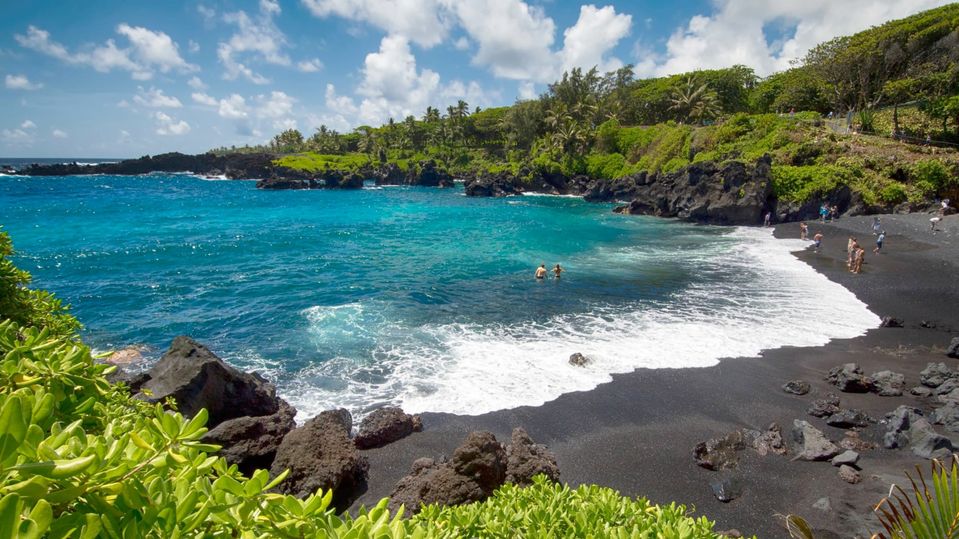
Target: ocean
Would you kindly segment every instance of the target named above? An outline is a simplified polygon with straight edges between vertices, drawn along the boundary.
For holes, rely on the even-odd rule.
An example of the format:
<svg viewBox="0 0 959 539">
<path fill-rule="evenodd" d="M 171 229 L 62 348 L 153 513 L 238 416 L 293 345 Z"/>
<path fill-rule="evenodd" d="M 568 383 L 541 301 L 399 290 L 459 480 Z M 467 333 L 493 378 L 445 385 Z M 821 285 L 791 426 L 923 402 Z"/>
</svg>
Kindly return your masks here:
<svg viewBox="0 0 959 539">
<path fill-rule="evenodd" d="M 136 177 L 0 177 L 0 225 L 14 238 L 16 264 L 34 274 L 34 285 L 55 292 L 84 324 L 84 340 L 99 351 L 144 344 L 149 361 L 158 358 L 176 335 L 191 335 L 239 369 L 257 370 L 278 385 L 278 393 L 298 409 L 300 422 L 327 408 L 346 407 L 358 417 L 383 404 L 401 405 L 406 411 L 470 414 L 543 403 L 568 392 L 588 390 L 610 380 L 612 374 L 643 368 L 709 367 L 725 357 L 757 356 L 764 350 L 787 346 L 819 346 L 832 339 L 859 336 L 880 322 L 855 296 L 790 255 L 806 242 L 773 239 L 769 229 L 699 226 L 662 219 L 612 214 L 610 204 L 592 204 L 572 197 L 529 196 L 500 199 L 468 198 L 461 188 L 373 187 L 355 191 L 259 191 L 248 181 L 209 181 L 189 175 L 156 174 Z M 540 263 L 565 267 L 562 279 L 534 280 L 533 272 Z M 578 351 L 593 360 L 586 368 L 568 365 L 568 357 Z"/>
</svg>

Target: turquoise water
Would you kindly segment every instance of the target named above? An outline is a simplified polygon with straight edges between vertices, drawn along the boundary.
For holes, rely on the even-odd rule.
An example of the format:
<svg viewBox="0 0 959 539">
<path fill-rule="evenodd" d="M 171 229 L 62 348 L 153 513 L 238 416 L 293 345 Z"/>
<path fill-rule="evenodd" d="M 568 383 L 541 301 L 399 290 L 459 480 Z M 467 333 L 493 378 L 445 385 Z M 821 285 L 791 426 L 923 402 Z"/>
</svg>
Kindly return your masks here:
<svg viewBox="0 0 959 539">
<path fill-rule="evenodd" d="M 142 343 L 153 360 L 177 334 L 191 335 L 239 368 L 262 370 L 306 417 L 325 408 L 344 405 L 360 415 L 374 406 L 395 402 L 409 409 L 473 413 L 547 401 L 567 391 L 587 389 L 609 379 L 609 374 L 641 367 L 706 366 L 727 355 L 753 355 L 775 346 L 820 344 L 824 338 L 858 335 L 876 320 L 854 297 L 797 262 L 764 231 L 684 225 L 671 221 L 611 214 L 611 205 L 586 203 L 576 198 L 532 196 L 506 199 L 467 199 L 460 188 L 370 188 L 358 191 L 258 191 L 247 181 L 207 181 L 187 175 L 153 175 L 141 177 L 0 178 L 0 222 L 14 239 L 18 263 L 33 274 L 37 286 L 49 289 L 70 304 L 85 327 L 85 339 L 100 350 Z M 789 329 L 794 308 L 834 309 L 848 309 L 847 323 L 809 335 Z M 531 276 L 539 263 L 566 267 L 563 278 L 537 282 Z M 588 369 L 571 368 L 565 361 L 573 351 L 588 354 L 597 361 Z"/>
</svg>

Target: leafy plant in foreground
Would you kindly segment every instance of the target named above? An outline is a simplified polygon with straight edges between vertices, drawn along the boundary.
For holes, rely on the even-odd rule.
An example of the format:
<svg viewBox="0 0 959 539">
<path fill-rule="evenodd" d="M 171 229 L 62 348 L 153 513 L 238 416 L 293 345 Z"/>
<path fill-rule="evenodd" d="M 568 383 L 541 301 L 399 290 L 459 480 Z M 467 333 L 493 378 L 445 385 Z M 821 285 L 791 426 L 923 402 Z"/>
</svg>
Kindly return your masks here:
<svg viewBox="0 0 959 539">
<path fill-rule="evenodd" d="M 911 491 L 908 493 L 897 485 L 893 485 L 888 496 L 879 502 L 875 508 L 885 531 L 876 535 L 880 539 L 959 539 L 959 455 L 954 454 L 946 464 L 934 459 L 931 465 L 931 489 L 917 464 L 917 471 L 919 482 L 907 474 L 911 484 Z"/>
</svg>

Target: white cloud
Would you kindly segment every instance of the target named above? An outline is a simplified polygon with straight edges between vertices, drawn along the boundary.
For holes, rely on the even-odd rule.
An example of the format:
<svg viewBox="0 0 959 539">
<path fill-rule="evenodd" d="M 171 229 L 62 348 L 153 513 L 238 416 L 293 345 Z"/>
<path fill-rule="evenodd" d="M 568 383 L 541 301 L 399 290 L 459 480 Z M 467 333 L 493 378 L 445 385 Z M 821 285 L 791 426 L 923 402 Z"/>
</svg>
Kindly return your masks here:
<svg viewBox="0 0 959 539">
<path fill-rule="evenodd" d="M 43 83 L 32 83 L 26 75 L 17 75 L 7 74 L 5 77 L 5 85 L 7 89 L 22 90 L 27 90 L 27 91 L 39 89 L 43 87 Z"/>
<path fill-rule="evenodd" d="M 410 50 L 408 41 L 403 36 L 393 35 L 382 38 L 379 52 L 367 54 L 363 70 L 363 80 L 356 93 L 364 97 L 360 105 L 360 121 L 370 123 L 382 121 L 388 117 L 401 118 L 411 114 L 419 114 L 430 101 L 430 98 L 439 87 L 440 75 L 428 69 L 417 70 L 416 61 Z"/>
<path fill-rule="evenodd" d="M 201 4 L 196 6 L 197 11 L 201 16 L 205 22 L 209 23 L 213 21 L 216 16 L 216 12 L 214 9 Z"/>
<path fill-rule="evenodd" d="M 256 111 L 257 118 L 271 120 L 274 129 L 290 129 L 296 127 L 296 120 L 292 117 L 293 113 L 293 108 L 296 100 L 282 91 L 273 91 L 268 95 L 261 95 L 257 96 L 256 100 L 258 104 Z"/>
<path fill-rule="evenodd" d="M 158 71 L 164 74 L 173 70 L 183 73 L 197 71 L 198 67 L 185 61 L 179 53 L 177 44 L 165 33 L 153 31 L 143 27 L 135 27 L 122 23 L 116 27 L 117 33 L 125 37 L 131 45 L 125 48 L 118 47 L 113 39 L 108 39 L 104 44 L 85 50 L 72 53 L 63 45 L 51 39 L 49 32 L 33 26 L 28 26 L 26 34 L 15 34 L 15 39 L 23 47 L 37 51 L 73 65 L 89 66 L 100 72 L 109 72 L 115 69 L 130 72 L 133 79 L 140 80 L 148 80 Z"/>
<path fill-rule="evenodd" d="M 68 138 L 68 134 L 64 131 L 59 129 L 53 129 L 51 133 L 54 138 L 56 138 L 63 139 Z"/>
<path fill-rule="evenodd" d="M 22 129 L 16 128 L 18 129 L 3 129 L 0 133 L 0 139 L 2 139 L 5 144 L 12 146 L 27 146 L 33 143 L 34 139 L 34 135 Z"/>
<path fill-rule="evenodd" d="M 154 117 L 157 123 L 155 132 L 160 135 L 183 135 L 188 133 L 191 129 L 190 125 L 185 120 L 177 120 L 161 111 L 154 112 Z"/>
<path fill-rule="evenodd" d="M 208 87 L 198 76 L 193 76 L 187 83 L 190 87 L 196 90 L 204 90 Z"/>
<path fill-rule="evenodd" d="M 637 72 L 644 75 L 657 74 L 662 75 L 706 68 L 717 68 L 740 64 L 748 65 L 762 75 L 789 68 L 791 60 L 802 58 L 809 49 L 819 43 L 840 35 L 848 35 L 893 19 L 901 18 L 920 11 L 949 3 L 945 0 L 902 0 L 895 2 L 876 2 L 872 0 L 782 0 L 775 2 L 759 0 L 726 0 L 719 4 L 716 12 L 710 15 L 696 15 L 685 25 L 674 32 L 667 42 L 667 50 L 664 59 L 653 62 L 646 61 Z M 763 30 L 767 25 L 783 21 L 790 23 L 785 39 L 769 41 Z"/>
<path fill-rule="evenodd" d="M 269 79 L 253 71 L 246 63 L 245 56 L 255 61 L 260 61 L 275 65 L 288 66 L 292 63 L 290 58 L 282 51 L 287 44 L 286 36 L 275 25 L 273 18 L 280 10 L 279 5 L 268 0 L 262 0 L 260 4 L 260 13 L 254 21 L 244 10 L 224 15 L 225 21 L 236 26 L 237 30 L 228 41 L 219 43 L 217 55 L 226 70 L 224 77 L 229 80 L 233 80 L 241 76 L 256 84 L 267 84 Z"/>
<path fill-rule="evenodd" d="M 194 40 L 190 39 L 188 42 L 188 48 L 189 52 L 194 54 L 200 51 L 200 44 Z"/>
<path fill-rule="evenodd" d="M 541 8 L 531 6 L 520 0 L 480 0 L 460 1 L 448 0 L 450 9 L 457 15 L 459 22 L 479 48 L 472 59 L 474 64 L 489 67 L 494 76 L 513 79 L 546 81 L 553 79 L 556 73 L 556 60 L 551 50 L 554 40 L 555 24 Z"/>
<path fill-rule="evenodd" d="M 242 119 L 248 117 L 248 108 L 245 100 L 240 94 L 233 94 L 219 101 L 218 113 L 221 117 L 231 119 Z"/>
<path fill-rule="evenodd" d="M 297 67 L 300 72 L 310 73 L 317 72 L 321 70 L 324 64 L 317 58 L 309 60 L 304 60 L 297 63 Z"/>
<path fill-rule="evenodd" d="M 126 37 L 132 45 L 132 57 L 136 59 L 139 64 L 155 68 L 162 73 L 166 73 L 172 70 L 176 70 L 180 72 L 187 72 L 198 71 L 198 67 L 187 62 L 180 56 L 178 45 L 165 33 L 152 31 L 146 28 L 121 23 L 117 28 L 117 33 Z"/>
<path fill-rule="evenodd" d="M 537 96 L 534 83 L 530 81 L 524 81 L 519 84 L 519 88 L 518 93 L 520 99 L 524 100 L 528 100 L 535 99 Z"/>
<path fill-rule="evenodd" d="M 594 5 L 583 5 L 580 9 L 580 15 L 575 25 L 564 30 L 564 46 L 560 53 L 563 71 L 578 67 L 589 69 L 595 66 L 602 72 L 614 71 L 624 65 L 618 58 L 606 58 L 607 53 L 617 45 L 619 41 L 629 34 L 632 18 L 629 14 L 617 14 L 613 5 L 597 9 Z"/>
<path fill-rule="evenodd" d="M 179 108 L 183 106 L 177 97 L 166 95 L 162 90 L 151 87 L 148 92 L 142 87 L 138 87 L 138 93 L 134 96 L 133 101 L 139 105 L 150 108 Z"/>
<path fill-rule="evenodd" d="M 432 47 L 442 42 L 447 35 L 449 24 L 439 0 L 302 0 L 303 4 L 316 16 L 324 18 L 333 15 L 356 21 L 366 22 L 391 34 L 401 35 L 423 47 Z"/>
<path fill-rule="evenodd" d="M 453 44 L 455 49 L 463 51 L 468 50 L 470 46 L 470 42 L 468 38 L 464 37 L 459 37 Z"/>
<path fill-rule="evenodd" d="M 20 124 L 20 128 L 25 130 L 30 129 L 34 129 L 36 128 L 36 124 L 32 121 L 28 119 L 24 121 Z"/>
<path fill-rule="evenodd" d="M 213 97 L 201 92 L 195 92 L 191 94 L 192 99 L 196 102 L 203 105 L 214 107 L 218 105 L 218 100 Z"/>
</svg>

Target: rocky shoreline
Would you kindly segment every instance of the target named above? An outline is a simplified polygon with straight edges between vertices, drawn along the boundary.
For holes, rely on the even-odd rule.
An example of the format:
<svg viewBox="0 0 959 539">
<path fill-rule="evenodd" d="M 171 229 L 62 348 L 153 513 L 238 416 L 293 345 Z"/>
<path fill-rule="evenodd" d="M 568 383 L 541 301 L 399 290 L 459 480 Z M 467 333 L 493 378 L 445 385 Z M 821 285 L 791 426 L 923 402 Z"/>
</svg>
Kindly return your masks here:
<svg viewBox="0 0 959 539">
<path fill-rule="evenodd" d="M 591 202 L 623 202 L 613 210 L 617 213 L 675 218 L 696 223 L 723 225 L 759 225 L 768 212 L 776 223 L 816 219 L 822 202 L 835 207 L 842 216 L 853 216 L 888 212 L 903 213 L 935 210 L 928 204 L 904 203 L 894 207 L 869 205 L 848 187 L 844 186 L 801 203 L 779 200 L 774 193 L 771 158 L 766 154 L 753 163 L 731 161 L 721 164 L 707 161 L 693 164 L 671 173 L 639 173 L 609 180 L 524 169 L 518 172 L 476 173 L 463 178 L 465 195 L 475 197 L 505 197 L 529 193 L 580 196 Z M 370 164 L 355 170 L 326 169 L 314 171 L 294 169 L 274 164 L 278 156 L 270 154 L 197 154 L 168 153 L 118 162 L 93 165 L 67 164 L 31 165 L 19 170 L 18 174 L 35 176 L 86 175 L 92 174 L 141 175 L 153 172 L 186 173 L 232 179 L 257 179 L 256 188 L 268 190 L 333 189 L 362 189 L 368 179 L 378 186 L 391 185 L 454 187 L 454 177 L 432 160 L 412 163 L 406 172 L 394 163 Z"/>
<path fill-rule="evenodd" d="M 383 447 L 423 430 L 422 419 L 394 407 L 382 407 L 365 416 L 354 433 L 353 417 L 346 409 L 327 410 L 297 426 L 294 420 L 296 410 L 276 394 L 276 387 L 256 373 L 244 373 L 226 364 L 202 344 L 181 335 L 148 371 L 134 374 L 117 365 L 110 382 L 123 383 L 136 398 L 152 403 L 174 402 L 175 409 L 189 418 L 205 408 L 209 416 L 203 442 L 220 446 L 219 454 L 248 476 L 258 469 L 268 469 L 272 478 L 288 471 L 288 475 L 276 490 L 305 498 L 320 489 L 333 491 L 332 505 L 340 511 L 348 509 L 367 489 L 368 478 L 378 472 L 371 469 L 364 451 Z M 391 510 L 405 504 L 408 514 L 415 514 L 423 504 L 452 505 L 484 500 L 506 482 L 526 486 L 540 473 L 557 482 L 560 475 L 555 456 L 545 447 L 534 443 L 522 427 L 512 430 L 510 444 L 501 444 L 491 432 L 471 431 L 448 459 L 419 458 L 410 463 L 410 474 L 398 481 L 391 494 Z"/>
</svg>

